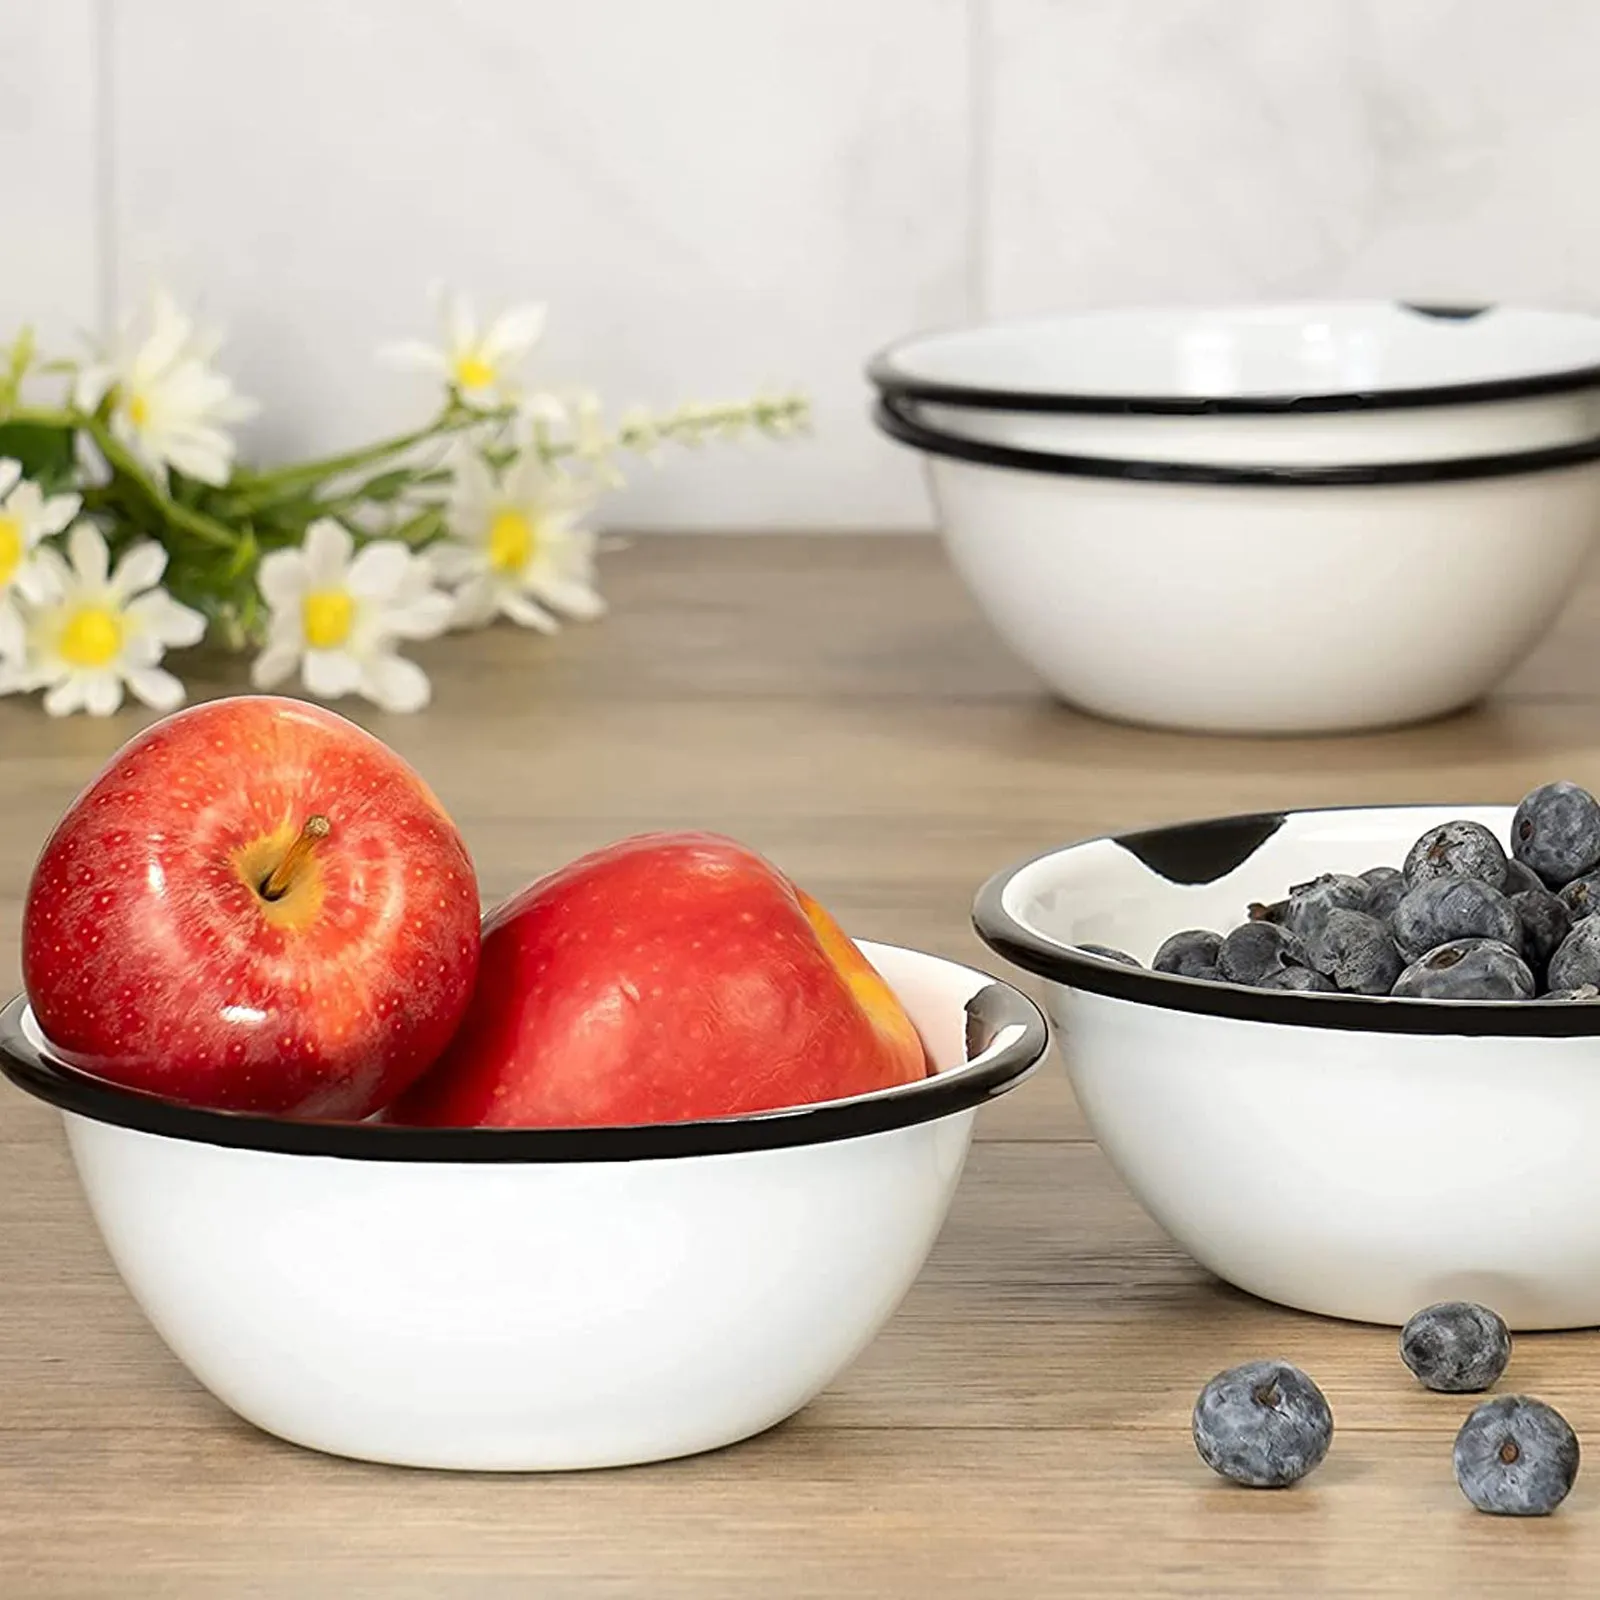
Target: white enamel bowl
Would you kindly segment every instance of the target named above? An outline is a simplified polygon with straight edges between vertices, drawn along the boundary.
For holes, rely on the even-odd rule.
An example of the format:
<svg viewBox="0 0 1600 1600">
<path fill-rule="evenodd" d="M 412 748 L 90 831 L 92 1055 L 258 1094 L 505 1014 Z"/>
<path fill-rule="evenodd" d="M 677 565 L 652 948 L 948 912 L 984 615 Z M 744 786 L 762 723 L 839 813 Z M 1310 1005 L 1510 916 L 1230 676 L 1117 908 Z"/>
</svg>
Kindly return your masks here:
<svg viewBox="0 0 1600 1600">
<path fill-rule="evenodd" d="M 1052 455 L 963 439 L 920 426 L 889 401 L 879 402 L 878 427 L 923 456 L 944 542 L 958 574 L 1001 637 L 1060 697 L 1095 714 L 1135 723 L 1217 733 L 1324 733 L 1413 722 L 1456 710 L 1480 698 L 1538 641 L 1565 602 L 1600 530 L 1600 437 L 1529 455 L 1335 469 L 1207 467 Z"/>
<path fill-rule="evenodd" d="M 1430 308 L 1380 301 L 1206 308 L 1128 309 L 1036 318 L 917 336 L 891 346 L 868 365 L 875 387 L 926 426 L 969 439 L 1054 453 L 1215 465 L 1344 465 L 1497 455 L 1574 443 L 1600 433 L 1600 318 L 1581 313 L 1502 308 Z"/>
<path fill-rule="evenodd" d="M 657 1460 L 720 1447 L 769 1428 L 804 1405 L 858 1356 L 898 1305 L 932 1247 L 961 1174 L 977 1107 L 1026 1078 L 1048 1047 L 1043 1017 L 1018 991 L 965 967 L 909 950 L 863 944 L 921 1029 L 938 1071 L 923 1082 L 875 1095 L 727 1121 L 612 1129 L 443 1131 L 307 1123 L 207 1112 L 115 1088 L 53 1062 L 20 999 L 0 1014 L 0 1067 L 19 1087 L 61 1108 L 80 1179 L 117 1270 L 156 1330 L 200 1382 L 237 1413 L 268 1432 L 324 1452 L 402 1465 L 481 1470 L 582 1469 Z"/>
<path fill-rule="evenodd" d="M 1460 1297 L 1493 1305 L 1516 1330 L 1600 1325 L 1600 1003 L 1441 1002 L 1282 993 L 1155 974 L 1099 959 L 1073 947 L 1086 942 L 1119 948 L 1147 963 L 1168 934 L 1193 926 L 1225 931 L 1243 921 L 1249 901 L 1270 902 L 1319 873 L 1397 864 L 1424 829 L 1455 816 L 1478 819 L 1506 839 L 1511 807 L 1384 807 L 1220 819 L 1067 846 L 995 877 L 979 895 L 973 916 L 982 938 L 1001 955 L 1047 980 L 1047 1003 L 1081 1108 L 1104 1152 L 1143 1207 L 1196 1261 L 1238 1287 L 1275 1303 L 1336 1317 L 1398 1326 L 1427 1304 Z"/>
</svg>

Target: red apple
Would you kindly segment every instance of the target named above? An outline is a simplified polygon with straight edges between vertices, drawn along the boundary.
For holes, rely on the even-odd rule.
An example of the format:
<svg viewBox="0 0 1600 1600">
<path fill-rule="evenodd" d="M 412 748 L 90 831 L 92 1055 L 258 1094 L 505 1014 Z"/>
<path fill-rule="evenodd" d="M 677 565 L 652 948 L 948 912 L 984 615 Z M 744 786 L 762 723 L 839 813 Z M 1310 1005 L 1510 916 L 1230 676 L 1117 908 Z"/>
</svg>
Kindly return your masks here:
<svg viewBox="0 0 1600 1600">
<path fill-rule="evenodd" d="M 443 1051 L 471 996 L 479 950 L 479 904 L 474 870 L 460 835 L 426 785 L 397 754 L 343 717 L 291 699 L 246 696 L 196 706 L 162 720 L 131 740 L 75 801 L 46 842 L 29 886 L 23 920 L 23 977 L 38 1023 L 65 1059 L 117 1083 L 216 1108 L 335 1118 L 364 1118 L 406 1088 Z"/>
<path fill-rule="evenodd" d="M 731 1116 L 849 1096 L 921 1079 L 929 1069 L 921 1038 L 890 989 L 824 910 L 754 851 L 704 832 L 640 836 L 590 854 L 521 891 L 486 917 L 478 984 L 462 1027 L 439 1062 L 384 1120 L 434 1126 L 622 1125 Z"/>
</svg>

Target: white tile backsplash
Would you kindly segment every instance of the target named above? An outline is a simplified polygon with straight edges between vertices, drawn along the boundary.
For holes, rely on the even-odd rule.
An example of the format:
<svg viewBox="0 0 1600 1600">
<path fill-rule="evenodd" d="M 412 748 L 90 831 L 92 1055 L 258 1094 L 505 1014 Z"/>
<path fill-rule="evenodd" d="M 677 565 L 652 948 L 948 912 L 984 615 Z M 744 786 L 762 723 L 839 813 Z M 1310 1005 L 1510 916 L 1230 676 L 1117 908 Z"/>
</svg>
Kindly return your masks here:
<svg viewBox="0 0 1600 1600">
<path fill-rule="evenodd" d="M 1574 0 L 1244 0 L 985 0 L 993 82 L 985 272 L 995 313 L 1114 303 L 1351 295 L 1508 299 L 1588 306 L 1600 301 L 1600 190 L 1592 177 L 1600 146 L 1600 107 L 1591 68 L 1600 39 L 1600 8 Z"/>
<path fill-rule="evenodd" d="M 427 330 L 426 285 L 447 278 L 491 301 L 538 296 L 552 304 L 545 372 L 597 382 L 618 404 L 739 393 L 769 382 L 803 384 L 817 399 L 817 436 L 800 447 L 715 451 L 643 471 L 609 509 L 616 525 L 850 528 L 924 523 L 927 505 L 910 460 L 870 431 L 860 364 L 881 341 L 912 327 L 1055 307 L 1337 294 L 1494 298 L 1600 307 L 1600 99 L 1592 91 L 1600 12 L 1589 0 L 975 0 L 231 0 L 54 0 L 0 7 L 0 140 L 11 242 L 0 284 L 0 327 L 31 315 L 58 338 L 163 276 L 230 327 L 229 365 L 268 408 L 251 446 L 263 453 L 343 444 L 420 414 L 428 391 L 375 365 L 378 342 Z"/>
<path fill-rule="evenodd" d="M 264 449 L 343 443 L 416 416 L 428 390 L 373 367 L 375 344 L 429 329 L 425 285 L 441 277 L 495 299 L 547 298 L 553 314 L 543 355 L 551 377 L 589 379 L 618 403 L 735 395 L 769 383 L 800 384 L 816 399 L 816 439 L 803 445 L 714 451 L 645 472 L 609 509 L 619 523 L 737 527 L 906 524 L 925 516 L 913 466 L 870 433 L 860 366 L 866 351 L 901 327 L 966 314 L 966 12 L 960 0 L 774 0 L 593 0 L 589 3 L 320 0 L 142 0 L 115 12 L 118 276 L 126 292 L 161 273 L 196 291 L 233 326 L 232 357 L 241 385 L 267 402 Z"/>
<path fill-rule="evenodd" d="M 72 341 L 95 330 L 100 312 L 100 241 L 96 218 L 97 94 L 98 49 L 92 0 L 53 0 L 48 4 L 0 5 L 0 205 L 6 241 L 0 279 L 0 339 L 8 343 L 23 323 L 33 323 L 42 340 Z"/>
</svg>

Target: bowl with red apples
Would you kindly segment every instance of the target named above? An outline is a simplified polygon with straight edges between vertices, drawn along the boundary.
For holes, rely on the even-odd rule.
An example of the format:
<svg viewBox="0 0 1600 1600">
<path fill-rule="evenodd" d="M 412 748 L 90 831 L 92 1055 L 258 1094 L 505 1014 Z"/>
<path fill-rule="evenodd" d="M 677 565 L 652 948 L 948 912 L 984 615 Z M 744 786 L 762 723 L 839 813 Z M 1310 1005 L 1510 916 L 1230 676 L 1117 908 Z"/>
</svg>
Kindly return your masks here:
<svg viewBox="0 0 1600 1600">
<path fill-rule="evenodd" d="M 755 851 L 711 833 L 652 834 L 609 845 L 534 881 L 481 918 L 477 875 L 460 833 L 421 777 L 377 739 L 331 712 L 279 697 L 243 696 L 182 710 L 133 738 L 75 800 L 43 846 L 25 898 L 22 995 L 0 1012 L 0 1068 L 15 1086 L 60 1110 L 79 1178 L 115 1266 L 159 1335 L 211 1393 L 265 1432 L 336 1455 L 421 1467 L 526 1471 L 627 1465 L 714 1449 L 765 1430 L 801 1408 L 859 1355 L 901 1301 L 936 1239 L 961 1174 L 978 1108 L 1028 1077 L 1049 1045 L 1044 1018 L 1019 991 L 980 972 L 918 951 L 850 940 L 823 907 Z"/>
</svg>

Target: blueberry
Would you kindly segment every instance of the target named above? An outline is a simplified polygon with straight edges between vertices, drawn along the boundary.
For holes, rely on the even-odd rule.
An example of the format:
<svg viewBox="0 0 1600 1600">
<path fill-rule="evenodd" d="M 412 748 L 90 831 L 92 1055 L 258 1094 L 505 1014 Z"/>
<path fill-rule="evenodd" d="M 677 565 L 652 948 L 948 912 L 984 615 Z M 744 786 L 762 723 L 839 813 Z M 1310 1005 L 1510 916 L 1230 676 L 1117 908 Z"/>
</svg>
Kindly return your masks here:
<svg viewBox="0 0 1600 1600">
<path fill-rule="evenodd" d="M 1290 967 L 1305 965 L 1305 952 L 1300 939 L 1288 930 L 1268 921 L 1251 921 L 1233 930 L 1222 940 L 1218 953 L 1218 967 L 1223 980 L 1241 984 L 1256 985 L 1272 974 Z"/>
<path fill-rule="evenodd" d="M 1562 781 L 1543 785 L 1527 794 L 1516 809 L 1511 828 L 1512 854 L 1536 872 L 1548 885 L 1558 888 L 1600 867 L 1600 805 L 1589 792 L 1572 783 Z"/>
<path fill-rule="evenodd" d="M 1404 969 L 1391 992 L 1398 997 L 1439 1000 L 1524 1000 L 1533 998 L 1536 986 L 1530 969 L 1511 948 L 1488 939 L 1461 939 L 1439 946 Z"/>
<path fill-rule="evenodd" d="M 1402 871 L 1391 867 L 1372 868 L 1360 875 L 1370 888 L 1365 909 L 1368 914 L 1385 921 L 1391 918 L 1396 907 L 1409 888 Z"/>
<path fill-rule="evenodd" d="M 1600 917 L 1587 917 L 1577 923 L 1551 959 L 1548 968 L 1548 987 L 1553 990 L 1577 988 L 1589 984 L 1600 986 Z"/>
<path fill-rule="evenodd" d="M 1276 1488 L 1294 1484 L 1320 1464 L 1327 1452 L 1333 1435 L 1333 1419 L 1325 1397 L 1312 1379 L 1287 1362 L 1266 1360 L 1247 1363 L 1216 1375 L 1202 1390 L 1193 1410 L 1192 1427 L 1196 1448 L 1207 1465 L 1226 1478 L 1251 1487 Z"/>
<path fill-rule="evenodd" d="M 1544 971 L 1553 955 L 1570 932 L 1571 918 L 1563 900 L 1542 887 L 1514 893 L 1509 900 L 1521 923 L 1523 953 L 1531 968 L 1537 972 Z"/>
<path fill-rule="evenodd" d="M 1092 943 L 1081 943 L 1076 948 L 1085 953 L 1104 960 L 1139 968 L 1142 964 L 1134 957 L 1116 948 Z"/>
<path fill-rule="evenodd" d="M 1517 893 L 1545 887 L 1543 880 L 1524 863 L 1513 858 L 1507 860 L 1506 880 L 1501 890 L 1508 898 Z"/>
<path fill-rule="evenodd" d="M 1338 909 L 1365 910 L 1371 889 L 1362 879 L 1349 875 L 1328 873 L 1308 882 L 1291 887 L 1282 918 L 1282 923 L 1303 940 L 1309 939 L 1332 911 Z"/>
<path fill-rule="evenodd" d="M 1395 910 L 1392 920 L 1393 935 L 1403 954 L 1413 959 L 1440 945 L 1463 938 L 1487 938 L 1520 950 L 1522 937 L 1519 915 L 1501 893 L 1480 880 L 1460 877 L 1430 878 L 1410 889 Z"/>
<path fill-rule="evenodd" d="M 1449 877 L 1466 877 L 1484 882 L 1496 889 L 1504 888 L 1506 873 L 1506 854 L 1495 835 L 1481 824 L 1469 821 L 1451 821 L 1428 830 L 1414 843 L 1406 858 L 1403 873 L 1411 887 L 1433 879 Z"/>
<path fill-rule="evenodd" d="M 1579 1471 L 1580 1443 L 1568 1423 L 1556 1410 L 1537 1400 L 1519 1396 L 1502 1396 L 1479 1405 L 1466 1419 L 1456 1437 L 1453 1453 L 1456 1480 L 1467 1499 L 1480 1511 L 1499 1515 L 1538 1516 L 1551 1514 L 1570 1493 Z"/>
<path fill-rule="evenodd" d="M 1551 1002 L 1579 1002 L 1600 999 L 1600 988 L 1593 984 L 1585 984 L 1575 988 L 1551 990 L 1538 997 L 1538 1003 Z"/>
<path fill-rule="evenodd" d="M 1576 922 L 1594 914 L 1600 907 L 1600 873 L 1590 873 L 1576 879 L 1562 887 L 1559 892 L 1559 898 L 1567 910 L 1571 921 Z"/>
<path fill-rule="evenodd" d="M 1338 909 L 1329 912 L 1321 925 L 1307 941 L 1308 958 L 1313 969 L 1333 981 L 1334 986 L 1343 991 L 1371 995 L 1389 994 L 1405 963 L 1385 923 L 1364 912 Z"/>
<path fill-rule="evenodd" d="M 1190 977 L 1215 977 L 1218 953 L 1222 942 L 1221 936 L 1212 931 L 1195 929 L 1179 932 L 1166 939 L 1156 952 L 1152 962 L 1152 971 Z"/>
<path fill-rule="evenodd" d="M 1260 980 L 1257 986 L 1264 989 L 1300 992 L 1337 992 L 1337 986 L 1325 976 L 1307 967 L 1291 966 L 1272 973 Z"/>
<path fill-rule="evenodd" d="M 1488 1389 L 1503 1373 L 1510 1357 L 1510 1333 L 1503 1319 L 1491 1309 L 1472 1303 L 1455 1301 L 1436 1304 L 1416 1313 L 1404 1326 L 1399 1344 L 1404 1363 L 1426 1388 L 1441 1393 L 1474 1393 Z"/>
</svg>

